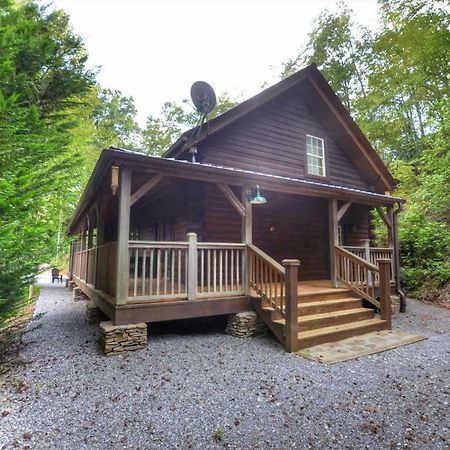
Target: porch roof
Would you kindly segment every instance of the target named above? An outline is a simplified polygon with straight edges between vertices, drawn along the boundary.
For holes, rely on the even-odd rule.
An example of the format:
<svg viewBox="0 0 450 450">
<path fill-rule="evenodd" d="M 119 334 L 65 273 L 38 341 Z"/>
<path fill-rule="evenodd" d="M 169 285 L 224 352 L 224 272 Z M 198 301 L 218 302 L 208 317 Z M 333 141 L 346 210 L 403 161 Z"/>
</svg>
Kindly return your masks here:
<svg viewBox="0 0 450 450">
<path fill-rule="evenodd" d="M 138 172 L 157 173 L 162 173 L 168 176 L 209 182 L 224 183 L 236 186 L 251 186 L 259 183 L 262 189 L 295 194 L 336 199 L 374 205 L 392 205 L 396 203 L 405 203 L 404 199 L 349 187 L 272 174 L 249 170 L 182 160 L 152 156 L 120 148 L 112 148 L 103 150 L 77 207 L 68 225 L 68 234 L 72 232 L 79 220 L 95 199 L 96 188 L 108 168 L 113 164 L 126 166 Z"/>
</svg>

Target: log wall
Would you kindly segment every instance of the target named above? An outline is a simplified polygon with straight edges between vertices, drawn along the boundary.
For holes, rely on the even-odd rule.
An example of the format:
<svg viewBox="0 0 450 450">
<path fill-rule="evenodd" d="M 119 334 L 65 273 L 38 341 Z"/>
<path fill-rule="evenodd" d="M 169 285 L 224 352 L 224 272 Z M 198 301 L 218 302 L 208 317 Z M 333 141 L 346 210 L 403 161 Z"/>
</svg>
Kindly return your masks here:
<svg viewBox="0 0 450 450">
<path fill-rule="evenodd" d="M 306 178 L 311 177 L 306 174 L 306 135 L 310 134 L 325 139 L 325 147 L 327 178 L 314 177 L 314 179 L 322 182 L 371 190 L 368 185 L 345 152 L 340 147 L 307 105 L 298 95 L 283 97 L 267 104 L 209 138 L 204 143 L 200 145 L 198 157 L 201 162 L 233 167 L 298 178 Z"/>
</svg>

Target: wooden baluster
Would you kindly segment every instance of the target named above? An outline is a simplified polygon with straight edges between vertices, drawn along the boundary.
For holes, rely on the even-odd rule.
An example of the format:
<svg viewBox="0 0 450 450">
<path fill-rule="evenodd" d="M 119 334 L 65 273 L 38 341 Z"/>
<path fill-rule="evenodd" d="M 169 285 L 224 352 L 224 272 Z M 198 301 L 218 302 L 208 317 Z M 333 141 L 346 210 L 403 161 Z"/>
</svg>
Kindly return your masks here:
<svg viewBox="0 0 450 450">
<path fill-rule="evenodd" d="M 228 261 L 228 249 L 226 249 L 225 252 L 225 291 L 228 291 L 228 274 L 229 270 Z"/>
<path fill-rule="evenodd" d="M 174 259 L 175 254 L 175 250 L 173 249 L 170 250 L 171 268 L 171 294 L 174 294 L 175 292 L 174 286 L 175 280 L 174 273 L 175 263 L 174 265 L 175 257 Z"/>
<path fill-rule="evenodd" d="M 145 294 L 145 281 L 146 263 L 146 250 L 144 247 L 143 251 L 143 255 L 142 272 L 142 290 L 141 295 L 144 296 Z"/>
<path fill-rule="evenodd" d="M 149 295 L 152 296 L 153 290 L 153 279 L 154 261 L 154 257 L 155 249 L 152 248 L 150 251 L 150 257 L 149 276 Z"/>
<path fill-rule="evenodd" d="M 181 251 L 182 253 L 182 250 L 184 255 L 184 250 L 180 249 L 178 249 L 178 287 L 178 294 L 181 294 Z"/>
<path fill-rule="evenodd" d="M 278 291 L 279 275 L 276 271 L 274 274 L 274 292 L 275 302 L 276 300 L 277 304 L 280 304 L 280 309 L 281 307 L 281 303 L 278 298 Z"/>
<path fill-rule="evenodd" d="M 156 282 L 156 295 L 159 296 L 160 292 L 160 279 L 161 259 L 161 251 L 160 247 L 157 251 L 157 256 L 156 261 L 157 265 Z"/>
<path fill-rule="evenodd" d="M 217 269 L 216 256 L 216 249 L 214 249 L 213 252 L 213 292 L 215 293 L 217 289 L 217 282 L 216 284 L 217 278 L 216 273 Z"/>
<path fill-rule="evenodd" d="M 222 292 L 223 292 L 223 263 L 222 259 L 223 255 L 223 251 L 221 250 L 219 250 L 219 291 Z"/>
<path fill-rule="evenodd" d="M 164 276 L 163 274 L 164 280 L 164 295 L 167 295 L 168 276 L 168 248 L 164 249 Z"/>
<path fill-rule="evenodd" d="M 233 250 L 230 251 L 231 267 L 231 275 L 230 286 L 232 292 L 234 289 L 234 255 Z"/>
<path fill-rule="evenodd" d="M 205 293 L 205 287 L 204 268 L 205 261 L 204 254 L 205 250 L 203 249 L 199 249 L 200 255 L 200 279 L 199 292 L 203 293 L 204 291 Z"/>
<path fill-rule="evenodd" d="M 237 250 L 235 251 L 236 255 L 236 290 L 239 290 L 240 278 L 240 266 L 241 268 L 240 260 L 240 255 L 239 250 Z"/>
<path fill-rule="evenodd" d="M 134 260 L 135 265 L 134 270 L 134 276 L 133 295 L 136 296 L 137 296 L 137 292 L 138 276 L 138 254 L 139 250 L 137 247 L 135 250 L 135 256 Z"/>
<path fill-rule="evenodd" d="M 208 294 L 210 292 L 211 276 L 211 264 L 210 251 L 208 248 L 207 253 L 207 290 Z"/>
</svg>

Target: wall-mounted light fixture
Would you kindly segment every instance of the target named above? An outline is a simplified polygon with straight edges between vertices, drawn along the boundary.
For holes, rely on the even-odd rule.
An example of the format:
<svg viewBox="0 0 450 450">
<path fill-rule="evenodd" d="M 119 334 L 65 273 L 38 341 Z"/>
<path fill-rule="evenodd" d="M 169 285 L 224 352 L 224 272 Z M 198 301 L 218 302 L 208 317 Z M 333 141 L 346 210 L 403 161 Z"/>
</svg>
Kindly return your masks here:
<svg viewBox="0 0 450 450">
<path fill-rule="evenodd" d="M 267 203 L 267 201 L 265 197 L 261 195 L 259 185 L 256 185 L 256 190 L 255 195 L 253 195 L 253 191 L 252 189 L 252 194 L 249 195 L 247 199 L 249 200 L 251 204 L 263 204 Z"/>
<path fill-rule="evenodd" d="M 113 165 L 112 167 L 111 165 L 111 186 L 112 194 L 115 195 L 118 189 L 119 185 L 119 166 L 117 166 Z"/>
</svg>

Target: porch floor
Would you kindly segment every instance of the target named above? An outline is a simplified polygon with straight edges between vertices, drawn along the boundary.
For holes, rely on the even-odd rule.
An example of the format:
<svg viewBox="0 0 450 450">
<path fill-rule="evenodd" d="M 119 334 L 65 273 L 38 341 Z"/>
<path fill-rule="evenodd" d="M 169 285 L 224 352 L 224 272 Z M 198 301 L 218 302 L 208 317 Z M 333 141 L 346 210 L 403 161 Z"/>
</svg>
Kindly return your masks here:
<svg viewBox="0 0 450 450">
<path fill-rule="evenodd" d="M 304 297 L 314 295 L 342 292 L 349 290 L 344 288 L 333 288 L 331 285 L 331 280 L 307 280 L 307 281 L 298 281 L 298 297 Z M 209 288 L 206 286 L 199 287 L 198 294 L 205 298 L 212 298 L 224 296 L 229 296 L 231 291 L 234 295 L 243 289 L 240 283 L 233 286 L 234 289 L 227 292 L 222 292 L 216 289 L 215 290 L 212 284 Z M 174 286 L 172 291 L 170 281 L 165 289 L 162 281 L 160 284 L 162 290 L 159 290 L 161 297 L 165 297 L 163 291 L 167 289 L 168 296 L 178 294 L 182 297 L 186 292 L 186 288 L 184 284 Z M 132 298 L 134 294 L 134 286 L 130 280 L 129 291 L 130 298 L 129 303 L 138 303 L 141 301 L 137 299 L 133 301 Z M 142 295 L 142 284 L 141 279 L 139 279 L 137 293 L 138 296 Z M 155 301 L 179 301 L 180 298 L 162 298 Z M 156 281 L 153 280 L 152 292 L 153 294 L 157 292 Z M 150 294 L 150 289 L 149 284 L 147 281 L 145 288 L 145 294 Z M 277 283 L 277 292 L 281 292 L 281 283 Z M 254 296 L 258 295 L 253 290 Z M 275 290 L 275 283 L 273 283 L 273 287 Z"/>
</svg>

